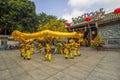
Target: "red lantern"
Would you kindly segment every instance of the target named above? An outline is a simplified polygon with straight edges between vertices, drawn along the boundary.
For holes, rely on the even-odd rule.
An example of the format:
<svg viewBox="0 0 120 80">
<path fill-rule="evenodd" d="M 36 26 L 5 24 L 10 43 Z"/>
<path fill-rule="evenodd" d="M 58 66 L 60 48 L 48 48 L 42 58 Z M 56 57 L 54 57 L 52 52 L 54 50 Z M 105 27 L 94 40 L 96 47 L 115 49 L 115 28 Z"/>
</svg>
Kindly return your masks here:
<svg viewBox="0 0 120 80">
<path fill-rule="evenodd" d="M 119 14 L 120 12 L 120 8 L 118 8 L 114 10 L 114 14 Z"/>
<path fill-rule="evenodd" d="M 0 26 L 0 31 L 2 31 L 2 28 Z"/>
<path fill-rule="evenodd" d="M 86 17 L 85 20 L 86 21 L 88 22 L 92 19 L 90 17 Z"/>
<path fill-rule="evenodd" d="M 66 23 L 66 27 L 67 25 L 68 27 L 72 25 L 70 23 Z"/>
</svg>

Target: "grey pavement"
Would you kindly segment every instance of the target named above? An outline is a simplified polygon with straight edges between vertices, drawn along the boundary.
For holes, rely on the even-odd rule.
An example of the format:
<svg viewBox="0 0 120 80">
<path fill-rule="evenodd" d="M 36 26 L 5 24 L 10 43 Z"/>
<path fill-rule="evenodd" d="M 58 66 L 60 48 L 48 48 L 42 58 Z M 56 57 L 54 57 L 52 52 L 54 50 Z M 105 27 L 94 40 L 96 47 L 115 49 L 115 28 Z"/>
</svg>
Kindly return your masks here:
<svg viewBox="0 0 120 80">
<path fill-rule="evenodd" d="M 0 80 L 120 80 L 120 51 L 96 51 L 95 49 L 89 48 L 81 48 L 80 50 L 82 55 L 80 56 L 78 56 L 73 59 L 65 59 L 63 54 L 53 54 L 52 56 L 52 60 L 51 62 L 47 61 L 43 61 L 44 55 L 43 53 L 37 53 L 37 52 L 31 56 L 31 60 L 24 60 L 21 56 L 20 58 L 20 54 L 19 50 L 12 50 L 4 51 L 0 51 Z"/>
</svg>

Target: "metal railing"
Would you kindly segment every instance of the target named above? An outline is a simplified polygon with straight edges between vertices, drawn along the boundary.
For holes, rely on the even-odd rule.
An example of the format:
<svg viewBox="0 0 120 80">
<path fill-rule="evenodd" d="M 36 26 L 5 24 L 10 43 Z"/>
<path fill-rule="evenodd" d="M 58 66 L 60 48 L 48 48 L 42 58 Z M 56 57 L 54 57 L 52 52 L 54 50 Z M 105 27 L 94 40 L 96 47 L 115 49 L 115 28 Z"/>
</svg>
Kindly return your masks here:
<svg viewBox="0 0 120 80">
<path fill-rule="evenodd" d="M 106 43 L 106 44 L 119 45 L 120 45 L 120 38 L 104 38 L 104 39 Z"/>
</svg>

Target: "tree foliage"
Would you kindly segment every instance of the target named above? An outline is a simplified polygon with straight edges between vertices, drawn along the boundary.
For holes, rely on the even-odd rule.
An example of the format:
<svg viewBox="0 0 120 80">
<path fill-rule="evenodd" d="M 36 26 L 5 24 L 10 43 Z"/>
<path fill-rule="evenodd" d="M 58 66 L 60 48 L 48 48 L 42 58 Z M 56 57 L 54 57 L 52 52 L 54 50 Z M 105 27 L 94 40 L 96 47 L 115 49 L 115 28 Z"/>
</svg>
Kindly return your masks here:
<svg viewBox="0 0 120 80">
<path fill-rule="evenodd" d="M 9 30 L 11 30 L 12 33 L 13 30 L 17 30 L 15 29 L 22 31 L 28 31 L 30 32 L 35 30 L 38 22 L 37 17 L 35 10 L 35 6 L 33 1 L 32 3 L 30 0 L 0 0 L 0 26 Z"/>
<path fill-rule="evenodd" d="M 47 15 L 47 14 L 43 12 L 38 15 L 38 19 L 39 25 L 43 25 L 42 26 L 46 24 L 52 19 L 57 19 L 57 17 L 52 15 Z"/>
<path fill-rule="evenodd" d="M 51 19 L 49 22 L 44 25 L 39 25 L 38 30 L 39 31 L 40 31 L 48 29 L 53 31 L 57 31 L 66 32 L 67 30 L 64 26 L 64 22 L 61 21 L 56 19 Z"/>
<path fill-rule="evenodd" d="M 37 15 L 35 11 L 35 6 L 34 2 L 33 2 L 30 0 L 0 0 L 0 27 L 3 27 L 1 28 L 11 31 L 8 33 L 10 33 L 14 30 L 16 30 L 28 32 L 32 32 L 34 31 L 48 29 L 58 31 L 68 31 L 64 28 L 64 24 L 65 20 L 61 19 L 62 20 L 57 20 L 57 17 L 52 15 L 47 15 L 47 14 L 43 12 Z"/>
</svg>

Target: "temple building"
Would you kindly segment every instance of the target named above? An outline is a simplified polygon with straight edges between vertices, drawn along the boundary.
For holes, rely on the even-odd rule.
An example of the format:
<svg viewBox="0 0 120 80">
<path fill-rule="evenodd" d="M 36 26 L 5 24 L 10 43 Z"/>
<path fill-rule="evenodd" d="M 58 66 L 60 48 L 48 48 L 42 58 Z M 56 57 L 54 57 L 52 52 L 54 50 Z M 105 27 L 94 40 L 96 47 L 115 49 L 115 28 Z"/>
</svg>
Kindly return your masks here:
<svg viewBox="0 0 120 80">
<path fill-rule="evenodd" d="M 74 18 L 72 19 L 72 23 L 68 26 L 65 27 L 69 30 L 68 31 L 72 32 L 73 31 L 80 32 L 84 33 L 84 37 L 83 38 L 88 40 L 90 46 L 90 40 L 92 40 L 98 35 L 104 39 L 106 43 L 106 44 L 119 45 L 120 45 L 120 14 L 114 14 L 114 12 L 106 13 L 105 15 L 105 12 L 102 7 L 100 10 L 93 13 L 93 12 L 89 14 L 85 14 L 81 16 L 78 16 L 78 18 Z M 90 16 L 90 20 L 89 18 L 86 20 L 84 19 L 88 16 Z"/>
</svg>

